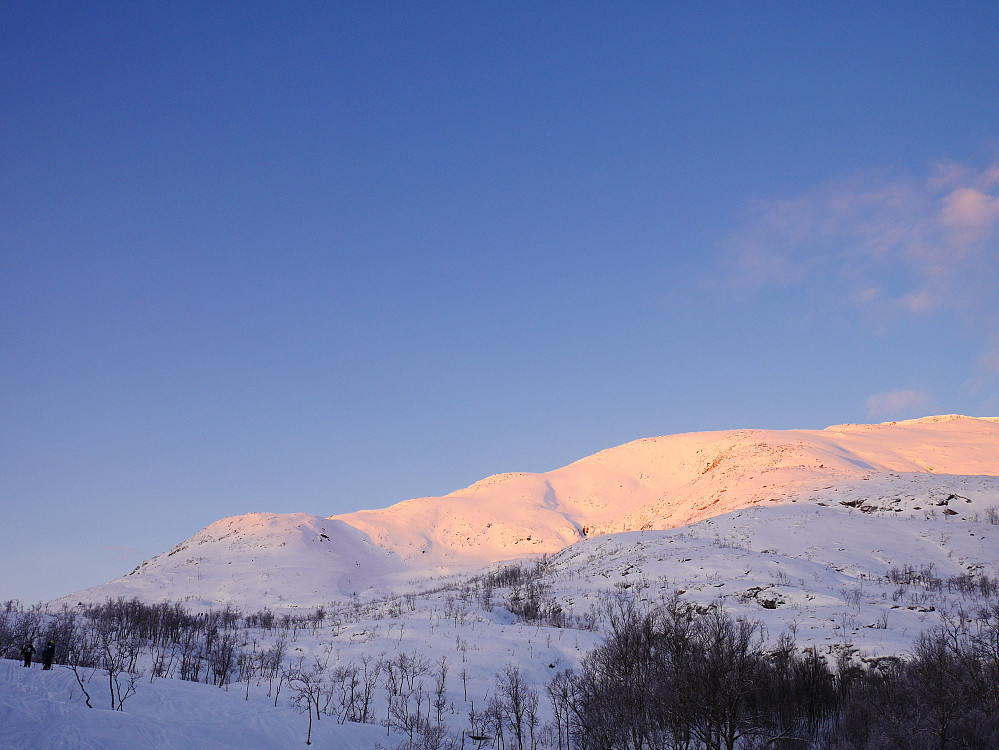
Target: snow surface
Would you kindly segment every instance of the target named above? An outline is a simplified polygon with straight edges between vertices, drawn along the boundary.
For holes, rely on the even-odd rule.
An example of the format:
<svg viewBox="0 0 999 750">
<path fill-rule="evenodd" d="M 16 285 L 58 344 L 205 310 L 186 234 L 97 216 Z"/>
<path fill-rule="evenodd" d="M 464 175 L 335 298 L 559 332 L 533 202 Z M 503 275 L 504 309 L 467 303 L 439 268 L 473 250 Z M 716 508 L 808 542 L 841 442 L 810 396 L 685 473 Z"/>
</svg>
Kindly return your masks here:
<svg viewBox="0 0 999 750">
<path fill-rule="evenodd" d="M 275 707 L 261 695 L 254 695 L 248 702 L 235 687 L 228 692 L 212 686 L 177 680 L 160 680 L 139 683 L 135 695 L 127 700 L 123 711 L 114 711 L 99 702 L 104 699 L 98 676 L 88 686 L 96 708 L 88 708 L 71 670 L 56 665 L 51 671 L 43 671 L 38 664 L 26 669 L 14 661 L 0 659 L 0 750 L 256 750 L 304 746 L 308 719 L 288 707 Z M 378 743 L 388 743 L 384 728 L 371 725 L 339 724 L 332 720 L 313 722 L 312 745 L 339 750 L 371 750 Z"/>
<path fill-rule="evenodd" d="M 247 609 L 328 606 L 333 625 L 295 637 L 289 657 L 307 661 L 326 652 L 337 663 L 410 654 L 449 663 L 447 723 L 456 731 L 465 730 L 471 701 L 480 707 L 503 665 L 516 663 L 535 686 L 542 686 L 557 670 L 575 666 L 599 642 L 608 607 L 624 596 L 652 606 L 676 590 L 696 605 L 722 604 L 733 614 L 763 621 L 771 638 L 790 631 L 799 644 L 831 655 L 847 650 L 859 659 L 907 653 L 918 633 L 975 602 L 958 589 L 889 579 L 892 569 L 945 580 L 999 570 L 999 466 L 999 420 L 947 416 L 880 425 L 842 425 L 819 431 L 744 430 L 651 438 L 610 449 L 549 473 L 497 475 L 441 498 L 418 498 L 386 508 L 325 518 L 306 514 L 252 514 L 221 520 L 115 581 L 64 598 L 56 605 L 120 596 L 183 601 L 198 609 L 230 601 Z M 48 673 L 0 661 L 0 748 L 100 747 L 273 748 L 302 744 L 307 720 L 282 703 L 276 710 L 260 686 L 231 686 L 228 690 L 169 680 L 142 683 L 123 713 L 84 707 L 71 673 L 61 668 Z M 509 610 L 513 591 L 498 587 L 488 605 L 477 598 L 483 574 L 512 562 L 536 559 L 548 552 L 533 571 L 546 602 L 557 604 L 571 620 L 564 629 L 518 622 Z M 395 746 L 381 726 L 336 724 L 325 719 L 314 726 L 315 745 L 338 748 Z"/>
</svg>

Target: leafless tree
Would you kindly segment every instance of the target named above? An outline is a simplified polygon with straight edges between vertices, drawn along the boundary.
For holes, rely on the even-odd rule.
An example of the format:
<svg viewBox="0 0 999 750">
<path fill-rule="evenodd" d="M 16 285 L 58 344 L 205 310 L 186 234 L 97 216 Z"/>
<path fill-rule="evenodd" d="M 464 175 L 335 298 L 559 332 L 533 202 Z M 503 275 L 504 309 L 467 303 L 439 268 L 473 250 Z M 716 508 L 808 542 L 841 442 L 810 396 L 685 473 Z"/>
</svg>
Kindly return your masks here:
<svg viewBox="0 0 999 750">
<path fill-rule="evenodd" d="M 442 724 L 444 710 L 447 704 L 446 695 L 446 682 L 448 671 L 448 666 L 446 657 L 441 657 L 435 679 L 434 707 L 436 714 L 436 727 Z"/>
<path fill-rule="evenodd" d="M 291 705 L 308 714 L 309 719 L 306 744 L 311 746 L 311 735 L 314 712 L 316 720 L 320 720 L 320 703 L 326 688 L 325 674 L 316 666 L 310 669 L 300 668 L 289 670 L 285 675 L 288 686 L 292 693 Z"/>
<path fill-rule="evenodd" d="M 526 719 L 529 713 L 536 714 L 538 702 L 537 690 L 527 683 L 518 665 L 508 664 L 496 678 L 496 691 L 503 720 L 515 739 L 517 750 L 525 750 L 525 730 L 529 731 Z"/>
</svg>

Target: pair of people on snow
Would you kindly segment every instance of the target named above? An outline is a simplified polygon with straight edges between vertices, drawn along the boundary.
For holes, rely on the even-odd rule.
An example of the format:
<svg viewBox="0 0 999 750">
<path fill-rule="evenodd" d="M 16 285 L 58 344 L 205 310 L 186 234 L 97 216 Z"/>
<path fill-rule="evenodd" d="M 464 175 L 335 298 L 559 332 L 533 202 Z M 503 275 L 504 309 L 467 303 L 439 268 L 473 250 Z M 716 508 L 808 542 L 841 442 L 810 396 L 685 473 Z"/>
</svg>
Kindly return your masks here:
<svg viewBox="0 0 999 750">
<path fill-rule="evenodd" d="M 42 652 L 43 669 L 48 670 L 52 669 L 52 663 L 55 652 L 55 646 L 54 641 L 50 640 Z M 24 660 L 24 667 L 31 667 L 32 657 L 36 651 L 32 643 L 28 642 L 22 649 L 21 654 Z"/>
</svg>

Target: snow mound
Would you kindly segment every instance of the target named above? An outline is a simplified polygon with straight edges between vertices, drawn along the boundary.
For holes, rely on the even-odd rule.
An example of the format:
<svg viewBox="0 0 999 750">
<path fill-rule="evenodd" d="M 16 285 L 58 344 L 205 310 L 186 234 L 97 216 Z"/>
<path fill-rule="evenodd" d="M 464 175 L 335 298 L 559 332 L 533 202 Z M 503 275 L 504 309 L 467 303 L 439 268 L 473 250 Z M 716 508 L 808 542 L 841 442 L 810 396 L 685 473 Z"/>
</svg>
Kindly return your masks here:
<svg viewBox="0 0 999 750">
<path fill-rule="evenodd" d="M 219 520 L 173 548 L 145 562 L 121 578 L 58 600 L 55 604 L 123 597 L 154 601 L 169 600 L 200 606 L 231 602 L 243 608 L 262 608 L 266 606 L 316 606 L 337 597 L 359 593 L 378 585 L 405 567 L 396 553 L 377 546 L 361 531 L 343 522 L 305 513 L 289 514 L 253 513 Z"/>
</svg>

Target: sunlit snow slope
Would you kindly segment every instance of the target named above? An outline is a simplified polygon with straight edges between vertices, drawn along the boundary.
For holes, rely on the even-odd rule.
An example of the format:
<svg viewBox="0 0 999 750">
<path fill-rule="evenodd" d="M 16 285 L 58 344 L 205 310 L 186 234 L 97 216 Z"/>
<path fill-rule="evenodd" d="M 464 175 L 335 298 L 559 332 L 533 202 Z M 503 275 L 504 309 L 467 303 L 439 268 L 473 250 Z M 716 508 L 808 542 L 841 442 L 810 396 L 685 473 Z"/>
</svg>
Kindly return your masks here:
<svg viewBox="0 0 999 750">
<path fill-rule="evenodd" d="M 444 497 L 413 499 L 390 507 L 334 516 L 368 534 L 379 545 L 397 552 L 411 564 L 422 567 L 431 562 L 481 563 L 538 552 L 555 552 L 585 536 L 631 530 L 672 528 L 749 506 L 805 499 L 826 488 L 839 485 L 846 492 L 871 491 L 870 480 L 911 487 L 914 502 L 903 504 L 908 511 L 919 505 L 918 496 L 965 481 L 944 476 L 999 475 L 999 420 L 948 416 L 879 425 L 841 425 L 821 431 L 779 431 L 749 430 L 697 433 L 644 439 L 604 451 L 547 474 L 498 474 Z"/>
<path fill-rule="evenodd" d="M 365 534 L 344 522 L 304 513 L 288 514 L 255 513 L 219 520 L 168 551 L 148 560 L 124 577 L 60 600 L 69 603 L 120 596 L 156 600 L 184 601 L 194 605 L 221 602 L 277 606 L 314 605 L 378 585 L 386 577 L 407 568 L 397 554 L 375 546 Z"/>
<path fill-rule="evenodd" d="M 648 438 L 609 449 L 545 474 L 497 474 L 446 496 L 412 499 L 386 508 L 332 516 L 253 514 L 221 520 L 122 578 L 65 598 L 70 601 L 118 596 L 210 602 L 232 601 L 243 606 L 314 605 L 343 595 L 390 588 L 413 577 L 478 567 L 492 562 L 561 550 L 584 538 L 625 531 L 674 528 L 757 505 L 761 512 L 799 501 L 832 507 L 861 522 L 873 515 L 906 518 L 940 514 L 959 520 L 999 504 L 999 419 L 942 416 L 880 425 L 841 425 L 818 431 L 732 430 Z M 755 525 L 766 520 L 758 515 L 746 516 Z M 822 544 L 822 528 L 816 528 L 816 544 Z"/>
</svg>

